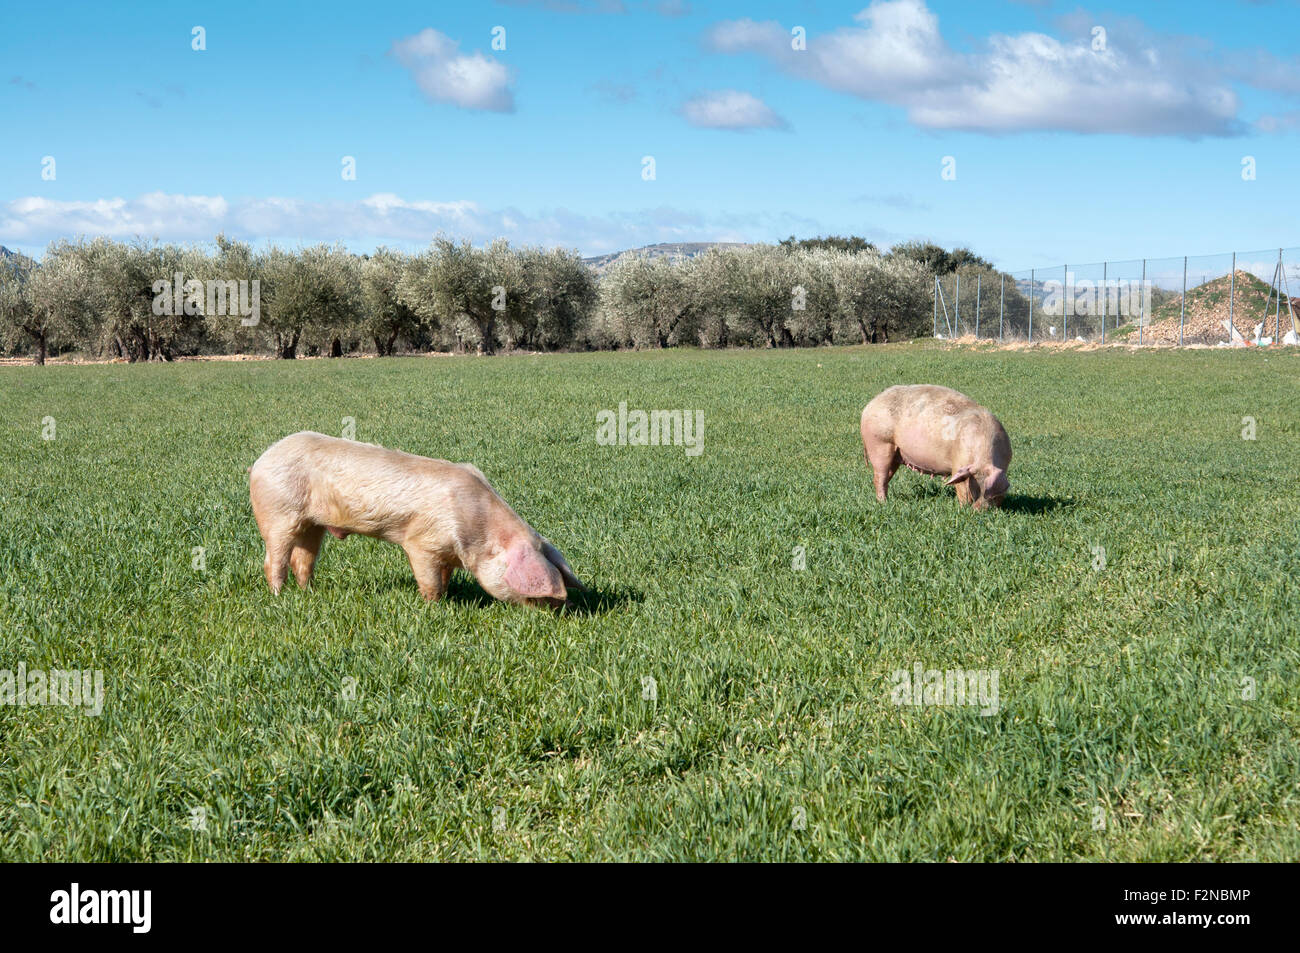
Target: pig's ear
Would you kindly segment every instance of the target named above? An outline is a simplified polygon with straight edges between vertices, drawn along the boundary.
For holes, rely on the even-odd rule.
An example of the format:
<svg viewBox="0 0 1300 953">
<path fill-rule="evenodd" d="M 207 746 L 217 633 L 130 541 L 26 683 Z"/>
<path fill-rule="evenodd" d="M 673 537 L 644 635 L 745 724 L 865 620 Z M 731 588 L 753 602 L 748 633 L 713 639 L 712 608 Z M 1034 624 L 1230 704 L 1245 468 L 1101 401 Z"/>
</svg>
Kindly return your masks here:
<svg viewBox="0 0 1300 953">
<path fill-rule="evenodd" d="M 969 478 L 973 475 L 974 469 L 973 465 L 968 465 L 962 467 L 951 475 L 949 479 L 945 481 L 945 486 L 949 486 Z"/>
<path fill-rule="evenodd" d="M 584 590 L 588 587 L 579 579 L 568 564 L 564 557 L 552 542 L 542 537 L 543 552 L 546 557 L 556 568 L 560 573 L 566 585 L 573 588 Z"/>
<path fill-rule="evenodd" d="M 543 554 L 526 542 L 518 542 L 507 551 L 505 580 L 508 586 L 521 597 L 539 599 L 567 599 L 567 593 L 559 571 Z"/>
</svg>

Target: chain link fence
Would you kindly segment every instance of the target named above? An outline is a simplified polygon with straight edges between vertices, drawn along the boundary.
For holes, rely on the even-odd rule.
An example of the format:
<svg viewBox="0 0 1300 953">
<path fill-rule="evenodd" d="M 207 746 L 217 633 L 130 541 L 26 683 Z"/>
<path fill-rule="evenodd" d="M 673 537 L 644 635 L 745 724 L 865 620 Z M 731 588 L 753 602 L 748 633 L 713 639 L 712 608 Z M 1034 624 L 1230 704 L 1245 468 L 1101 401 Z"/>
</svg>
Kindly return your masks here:
<svg viewBox="0 0 1300 953">
<path fill-rule="evenodd" d="M 1300 247 L 1201 256 L 1104 262 L 1007 272 L 969 266 L 933 279 L 935 337 L 1028 342 L 1122 343 L 1144 345 L 1184 345 L 1261 346 L 1273 343 L 1300 344 L 1296 321 L 1300 306 Z"/>
</svg>

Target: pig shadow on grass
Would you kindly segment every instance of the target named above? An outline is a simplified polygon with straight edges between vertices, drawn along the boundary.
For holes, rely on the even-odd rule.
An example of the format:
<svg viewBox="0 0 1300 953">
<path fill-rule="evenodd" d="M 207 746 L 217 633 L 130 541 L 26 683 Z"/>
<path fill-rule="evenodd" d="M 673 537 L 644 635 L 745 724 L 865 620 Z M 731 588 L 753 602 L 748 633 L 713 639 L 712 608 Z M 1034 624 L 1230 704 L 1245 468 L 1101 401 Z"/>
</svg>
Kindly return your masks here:
<svg viewBox="0 0 1300 953">
<path fill-rule="evenodd" d="M 1002 505 L 1002 509 L 1009 512 L 1040 515 L 1075 506 L 1077 500 L 1068 497 L 1034 496 L 1030 495 L 1008 493 L 1004 498 Z"/>
<path fill-rule="evenodd" d="M 485 591 L 474 578 L 461 572 L 453 572 L 447 590 L 443 596 L 443 600 L 454 603 L 479 608 L 485 608 L 497 601 Z M 412 579 L 411 585 L 415 586 Z"/>
<path fill-rule="evenodd" d="M 591 586 L 584 590 L 569 588 L 568 601 L 562 610 L 564 614 L 581 616 L 600 615 L 626 604 L 643 601 L 645 595 L 639 591 L 621 587 L 602 588 Z M 443 599 L 478 608 L 490 606 L 497 602 L 472 576 L 462 572 L 455 572 Z"/>
<path fill-rule="evenodd" d="M 563 611 L 572 615 L 600 615 L 627 604 L 644 601 L 644 593 L 630 588 L 616 586 L 604 588 L 593 586 L 585 590 L 570 589 L 569 600 Z M 498 602 L 470 575 L 460 570 L 452 574 L 447 590 L 443 596 L 443 601 L 475 608 L 486 608 Z M 395 574 L 391 582 L 392 588 L 417 589 L 414 579 L 408 575 Z"/>
<path fill-rule="evenodd" d="M 1064 497 L 1038 496 L 1014 493 L 1008 493 L 1004 498 L 1001 509 L 1008 512 L 1032 515 L 1041 515 L 1075 506 L 1077 502 L 1074 498 Z M 913 499 L 922 500 L 944 498 L 955 500 L 955 492 L 937 480 L 922 481 L 905 490 Z"/>
<path fill-rule="evenodd" d="M 600 615 L 619 607 L 644 601 L 644 593 L 638 590 L 620 586 L 602 588 L 589 585 L 585 590 L 570 589 L 569 599 L 564 611 L 568 614 L 577 615 Z"/>
</svg>

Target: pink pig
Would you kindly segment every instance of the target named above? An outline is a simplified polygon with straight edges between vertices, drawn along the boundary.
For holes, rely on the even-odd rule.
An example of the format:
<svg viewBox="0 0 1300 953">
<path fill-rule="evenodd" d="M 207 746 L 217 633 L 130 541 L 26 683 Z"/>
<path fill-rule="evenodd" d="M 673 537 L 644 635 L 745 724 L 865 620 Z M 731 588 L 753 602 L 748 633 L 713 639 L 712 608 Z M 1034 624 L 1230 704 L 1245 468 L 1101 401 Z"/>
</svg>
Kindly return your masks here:
<svg viewBox="0 0 1300 953">
<path fill-rule="evenodd" d="M 873 469 L 877 500 L 886 501 L 888 484 L 901 463 L 923 474 L 947 476 L 946 485 L 954 485 L 959 501 L 980 510 L 1001 505 L 1009 486 L 1007 471 L 1012 455 L 1009 439 L 1000 421 L 989 411 L 954 389 L 931 385 L 899 385 L 888 388 L 873 399 L 863 411 L 860 425 L 865 457 Z"/>
<path fill-rule="evenodd" d="M 501 600 L 530 605 L 560 605 L 567 597 L 566 585 L 585 589 L 556 547 L 525 523 L 472 465 L 453 463 L 311 432 L 299 432 L 274 443 L 250 469 L 250 495 L 256 521 L 266 546 L 265 575 L 272 592 L 278 594 L 291 567 L 300 587 L 308 587 L 325 530 L 341 540 L 353 533 L 384 539 L 404 548 L 423 597 L 438 600 L 446 591 L 453 568 L 460 567 L 472 573 L 488 593 Z"/>
</svg>

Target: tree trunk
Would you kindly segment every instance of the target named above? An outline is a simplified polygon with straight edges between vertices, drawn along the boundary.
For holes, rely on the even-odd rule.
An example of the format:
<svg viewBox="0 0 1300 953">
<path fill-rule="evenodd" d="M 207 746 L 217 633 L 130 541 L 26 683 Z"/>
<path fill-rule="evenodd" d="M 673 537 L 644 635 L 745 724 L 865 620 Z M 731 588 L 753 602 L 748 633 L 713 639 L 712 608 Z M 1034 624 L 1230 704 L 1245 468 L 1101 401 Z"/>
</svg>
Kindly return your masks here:
<svg viewBox="0 0 1300 953">
<path fill-rule="evenodd" d="M 41 331 L 37 337 L 37 347 L 36 364 L 42 366 L 46 364 L 47 354 L 47 340 L 45 332 Z"/>
<path fill-rule="evenodd" d="M 393 356 L 395 349 L 395 343 L 399 335 L 399 330 L 394 330 L 389 337 L 386 346 L 385 356 Z"/>
<path fill-rule="evenodd" d="M 343 355 L 343 351 L 340 338 L 336 337 L 332 340 L 330 356 L 332 358 L 341 358 Z"/>
<path fill-rule="evenodd" d="M 493 328 L 495 321 L 495 314 L 489 316 L 484 320 L 477 317 L 473 318 L 479 331 L 478 353 L 485 355 L 493 355 L 496 350 L 496 343 Z"/>
</svg>

